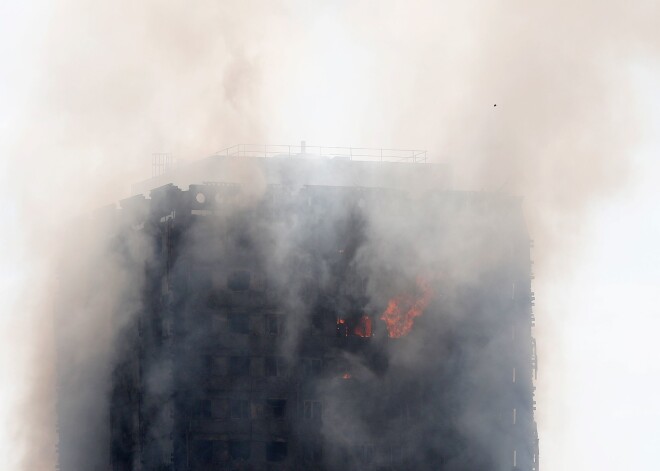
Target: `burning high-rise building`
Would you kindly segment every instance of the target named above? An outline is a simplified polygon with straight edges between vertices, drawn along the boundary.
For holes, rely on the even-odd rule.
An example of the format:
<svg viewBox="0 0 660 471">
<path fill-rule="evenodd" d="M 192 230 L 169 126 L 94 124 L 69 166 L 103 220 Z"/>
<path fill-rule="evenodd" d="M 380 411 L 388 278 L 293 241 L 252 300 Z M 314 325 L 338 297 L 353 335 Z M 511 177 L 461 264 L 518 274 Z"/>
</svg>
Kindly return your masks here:
<svg viewBox="0 0 660 471">
<path fill-rule="evenodd" d="M 105 250 L 121 276 L 133 280 L 116 293 L 133 293 L 110 307 L 111 347 L 103 365 L 88 364 L 81 374 L 72 373 L 73 347 L 62 343 L 60 361 L 60 464 L 62 471 L 86 469 L 113 470 L 411 470 L 538 470 L 538 446 L 534 418 L 533 381 L 536 365 L 532 328 L 529 243 L 519 199 L 502 194 L 457 192 L 446 189 L 443 167 L 425 163 L 424 152 L 321 148 L 238 148 L 169 173 L 159 171 L 154 179 L 135 187 L 141 195 L 122 201 L 120 210 L 106 210 L 85 224 L 106 226 Z M 91 403 L 107 410 L 88 422 L 80 420 Z M 83 302 L 92 316 L 99 300 L 92 292 Z M 95 390 L 109 399 L 103 404 L 78 391 Z"/>
</svg>

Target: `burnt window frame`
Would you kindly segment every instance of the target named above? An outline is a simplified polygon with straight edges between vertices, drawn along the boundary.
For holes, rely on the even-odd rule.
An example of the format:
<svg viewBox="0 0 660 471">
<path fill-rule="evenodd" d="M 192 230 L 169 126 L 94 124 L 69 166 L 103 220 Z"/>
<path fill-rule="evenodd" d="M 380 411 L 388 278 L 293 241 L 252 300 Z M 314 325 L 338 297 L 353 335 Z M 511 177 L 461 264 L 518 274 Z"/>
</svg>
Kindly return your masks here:
<svg viewBox="0 0 660 471">
<path fill-rule="evenodd" d="M 322 358 L 315 358 L 310 357 L 301 359 L 302 373 L 302 377 L 317 377 L 321 375 L 323 371 L 324 362 Z"/>
<path fill-rule="evenodd" d="M 233 355 L 229 357 L 228 373 L 230 377 L 250 377 L 251 361 L 251 357 L 248 355 Z"/>
<path fill-rule="evenodd" d="M 218 464 L 225 463 L 230 460 L 228 442 L 225 440 L 213 440 L 213 464 Z"/>
<path fill-rule="evenodd" d="M 244 313 L 232 312 L 227 315 L 227 319 L 229 327 L 229 332 L 236 334 L 250 334 L 250 316 L 248 313 Z"/>
<path fill-rule="evenodd" d="M 226 376 L 228 367 L 226 361 L 226 357 L 217 355 L 213 355 L 209 354 L 204 356 L 205 365 L 204 365 L 206 376 L 210 378 L 215 377 L 221 377 Z"/>
<path fill-rule="evenodd" d="M 269 418 L 276 419 L 283 419 L 287 417 L 287 406 L 288 402 L 287 399 L 269 398 L 264 401 L 265 410 Z M 279 411 L 279 413 L 275 412 Z"/>
<path fill-rule="evenodd" d="M 238 269 L 230 271 L 227 275 L 226 282 L 226 287 L 229 291 L 234 292 L 246 292 L 251 290 L 252 286 L 252 275 L 251 271 L 243 269 Z"/>
<path fill-rule="evenodd" d="M 269 377 L 288 377 L 288 370 L 285 358 L 280 356 L 265 356 L 264 359 L 264 376 Z"/>
<path fill-rule="evenodd" d="M 323 447 L 321 443 L 316 441 L 305 441 L 302 445 L 302 453 L 303 461 L 307 463 L 318 463 L 322 462 L 323 458 Z"/>
<path fill-rule="evenodd" d="M 363 465 L 368 466 L 374 463 L 375 453 L 376 449 L 373 443 L 364 443 L 362 444 L 357 444 L 353 445 L 351 450 L 353 457 Z"/>
<path fill-rule="evenodd" d="M 209 465 L 214 463 L 213 455 L 213 441 L 204 439 L 197 439 L 193 441 L 193 455 L 195 458 L 195 462 L 204 465 Z"/>
<path fill-rule="evenodd" d="M 229 456 L 231 460 L 249 460 L 251 456 L 251 451 L 252 445 L 249 440 L 228 440 L 228 446 Z"/>
<path fill-rule="evenodd" d="M 243 420 L 251 418 L 251 410 L 250 403 L 247 399 L 235 398 L 231 398 L 229 402 L 229 418 L 233 420 Z"/>
<path fill-rule="evenodd" d="M 265 317 L 265 331 L 266 335 L 275 336 L 279 336 L 283 334 L 284 328 L 283 316 L 276 314 L 267 314 Z"/>
<path fill-rule="evenodd" d="M 202 419 L 213 419 L 213 405 L 211 400 L 207 399 L 200 399 L 195 402 L 194 408 L 194 412 L 193 414 L 195 418 Z"/>
<path fill-rule="evenodd" d="M 322 401 L 314 399 L 303 400 L 303 419 L 308 420 L 317 421 L 322 419 L 323 415 L 323 405 Z"/>
<path fill-rule="evenodd" d="M 404 451 L 402 445 L 395 444 L 390 446 L 388 449 L 388 454 L 387 454 L 390 464 L 395 465 L 399 465 L 403 461 L 404 457 Z"/>
</svg>

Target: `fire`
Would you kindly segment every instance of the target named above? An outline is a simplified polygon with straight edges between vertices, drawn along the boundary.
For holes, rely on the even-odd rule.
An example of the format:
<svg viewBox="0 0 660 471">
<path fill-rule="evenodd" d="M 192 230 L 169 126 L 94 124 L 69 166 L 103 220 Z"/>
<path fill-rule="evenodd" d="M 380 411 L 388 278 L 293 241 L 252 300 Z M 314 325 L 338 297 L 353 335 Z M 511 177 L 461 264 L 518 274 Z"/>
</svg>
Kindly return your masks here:
<svg viewBox="0 0 660 471">
<path fill-rule="evenodd" d="M 389 338 L 398 338 L 407 335 L 410 331 L 414 323 L 414 318 L 420 316 L 428 306 L 432 297 L 432 293 L 429 282 L 423 277 L 419 276 L 416 280 L 418 292 L 416 296 L 408 294 L 401 294 L 389 300 L 387 308 L 383 313 L 380 319 L 385 321 L 388 332 Z"/>
<path fill-rule="evenodd" d="M 341 318 L 337 319 L 337 330 L 338 336 L 347 336 L 370 337 L 372 336 L 372 320 L 368 315 L 364 315 L 357 319 L 352 318 L 347 320 Z"/>
<path fill-rule="evenodd" d="M 342 378 L 345 379 L 349 379 L 351 378 L 351 374 L 347 372 L 343 374 Z"/>
</svg>

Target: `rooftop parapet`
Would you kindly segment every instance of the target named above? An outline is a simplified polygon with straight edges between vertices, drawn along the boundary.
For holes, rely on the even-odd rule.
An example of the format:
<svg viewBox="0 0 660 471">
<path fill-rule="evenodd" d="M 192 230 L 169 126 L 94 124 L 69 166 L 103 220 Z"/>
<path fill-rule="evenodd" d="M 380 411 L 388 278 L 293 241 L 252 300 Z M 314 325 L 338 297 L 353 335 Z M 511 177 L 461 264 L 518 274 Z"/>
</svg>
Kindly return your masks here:
<svg viewBox="0 0 660 471">
<path fill-rule="evenodd" d="M 353 147 L 308 146 L 304 141 L 299 145 L 239 144 L 221 150 L 213 154 L 213 156 L 242 157 L 268 158 L 297 157 L 317 157 L 329 159 L 337 159 L 376 162 L 392 162 L 423 163 L 427 162 L 427 151 L 415 149 L 396 149 Z"/>
<path fill-rule="evenodd" d="M 146 194 L 152 189 L 171 183 L 181 188 L 204 182 L 238 183 L 244 186 L 276 184 L 295 186 L 313 185 L 330 186 L 351 186 L 408 189 L 447 189 L 448 177 L 445 166 L 427 162 L 427 152 L 423 150 L 318 146 L 307 146 L 304 141 L 299 145 L 255 145 L 241 144 L 226 148 L 202 159 L 181 165 L 173 165 L 173 161 L 168 154 L 154 154 L 154 170 L 152 178 L 133 185 L 133 192 Z"/>
</svg>

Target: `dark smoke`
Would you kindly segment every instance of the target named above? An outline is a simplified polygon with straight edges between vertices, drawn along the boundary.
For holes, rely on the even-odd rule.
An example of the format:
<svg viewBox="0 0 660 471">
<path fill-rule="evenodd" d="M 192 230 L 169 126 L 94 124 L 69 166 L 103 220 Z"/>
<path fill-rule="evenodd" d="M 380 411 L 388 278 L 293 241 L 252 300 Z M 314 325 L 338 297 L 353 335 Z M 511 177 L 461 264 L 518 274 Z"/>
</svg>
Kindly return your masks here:
<svg viewBox="0 0 660 471">
<path fill-rule="evenodd" d="M 54 262 L 73 235 L 99 239 L 98 233 L 75 234 L 70 224 L 72 216 L 126 196 L 128 185 L 148 174 L 148 155 L 154 151 L 171 151 L 183 158 L 194 158 L 237 141 L 297 141 L 301 134 L 320 143 L 426 147 L 439 161 L 452 162 L 456 188 L 500 190 L 523 195 L 536 245 L 537 276 L 570 270 L 570 258 L 549 255 L 573 249 L 573 235 L 591 202 L 627 182 L 628 158 L 637 141 L 637 115 L 632 103 L 629 67 L 657 54 L 657 2 L 550 2 L 522 3 L 466 2 L 443 4 L 428 1 L 404 6 L 394 2 L 322 2 L 312 7 L 304 2 L 204 2 L 193 7 L 180 1 L 100 4 L 65 0 L 38 12 L 21 18 L 29 34 L 17 34 L 5 43 L 21 45 L 21 59 L 6 65 L 23 97 L 12 101 L 21 111 L 6 112 L 11 125 L 2 146 L 5 197 L 11 204 L 7 242 L 16 248 L 5 270 L 17 274 L 18 293 L 3 316 L 3 344 L 15 361 L 3 363 L 2 376 L 8 385 L 7 428 L 16 470 L 50 469 L 54 468 L 54 370 L 51 321 L 53 282 L 59 276 Z M 81 340 L 80 356 L 94 357 L 97 342 Z M 71 326 L 72 332 L 103 331 L 104 316 L 99 316 L 99 326 Z M 109 287 L 133 286 L 133 280 L 115 280 Z M 77 279 L 63 289 L 76 298 Z M 106 290 L 109 300 L 123 295 Z"/>
<path fill-rule="evenodd" d="M 341 454 L 361 446 L 377 466 L 391 463 L 416 469 L 442 464 L 447 470 L 509 469 L 511 448 L 497 439 L 518 399 L 510 390 L 512 357 L 503 356 L 513 328 L 523 335 L 528 326 L 529 280 L 528 239 L 517 200 L 500 195 L 442 191 L 411 192 L 403 188 L 368 188 L 333 186 L 306 187 L 299 181 L 253 188 L 229 183 L 243 177 L 242 172 L 226 173 L 226 184 L 192 188 L 186 193 L 172 186 L 153 191 L 151 203 L 140 197 L 122 201 L 122 210 L 99 214 L 91 223 L 106 234 L 90 250 L 77 243 L 83 265 L 64 269 L 64 287 L 86 278 L 88 286 L 75 285 L 83 296 L 65 297 L 58 310 L 81 330 L 77 338 L 68 338 L 73 330 L 64 324 L 60 375 L 65 392 L 59 406 L 62 468 L 101 468 L 111 455 L 137 464 L 137 455 L 123 455 L 134 446 L 118 430 L 132 430 L 136 397 L 133 358 L 140 357 L 139 376 L 144 387 L 140 392 L 140 453 L 152 464 L 166 465 L 173 455 L 175 470 L 184 465 L 178 443 L 189 443 L 187 423 L 180 423 L 173 410 L 194 411 L 200 402 L 214 397 L 211 407 L 246 393 L 242 379 L 232 377 L 233 355 L 250 355 L 248 381 L 263 381 L 267 359 L 276 353 L 292 372 L 305 376 L 306 361 L 322 361 L 318 379 L 303 387 L 298 401 L 288 394 L 290 409 L 302 398 L 317 400 L 326 409 L 317 442 L 323 445 L 326 466 L 342 467 Z M 380 315 L 395 294 L 413 291 L 419 276 L 427 277 L 433 293 L 410 334 L 390 342 Z M 336 337 L 339 317 L 351 325 L 365 313 L 372 319 L 375 336 L 364 343 L 348 338 L 343 349 L 313 347 Z M 271 311 L 282 318 L 283 333 L 271 348 L 263 335 L 263 314 Z M 246 298 L 226 291 L 236 270 L 249 272 L 254 288 Z M 257 336 L 228 335 L 234 316 L 246 318 L 245 331 Z M 301 411 L 290 410 L 288 418 L 299 436 L 305 436 Z M 267 386 L 249 390 L 251 407 L 272 393 Z M 80 357 L 78 347 L 95 337 L 95 355 Z M 522 363 L 518 383 L 528 382 L 527 393 L 531 398 L 531 374 Z M 344 167 L 349 177 L 358 167 L 337 162 L 326 167 Z M 501 318 L 509 309 L 522 314 L 517 321 Z M 257 173 L 264 168 L 265 161 L 245 163 Z M 519 304 L 512 303 L 512 284 L 517 285 Z M 104 269 L 84 264 L 107 259 Z M 98 445 L 109 443 L 110 428 L 114 428 L 112 448 Z M 96 336 L 90 328 L 102 326 L 103 336 Z M 272 164 L 288 169 L 290 161 Z M 218 389 L 211 397 L 205 392 L 209 387 Z M 199 190 L 207 196 L 193 202 Z M 416 167 L 420 178 L 427 167 Z M 107 290 L 96 291 L 108 279 Z M 255 412 L 251 422 L 263 419 Z M 394 452 L 382 447 L 394 443 Z"/>
</svg>

